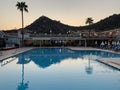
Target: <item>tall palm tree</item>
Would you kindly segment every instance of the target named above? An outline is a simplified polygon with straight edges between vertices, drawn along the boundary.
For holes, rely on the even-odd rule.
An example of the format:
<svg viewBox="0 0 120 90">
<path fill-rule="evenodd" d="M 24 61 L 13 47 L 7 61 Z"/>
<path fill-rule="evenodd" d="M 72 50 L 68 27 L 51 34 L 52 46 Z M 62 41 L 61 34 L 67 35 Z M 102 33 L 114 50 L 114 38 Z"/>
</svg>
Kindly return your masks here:
<svg viewBox="0 0 120 90">
<path fill-rule="evenodd" d="M 24 29 L 24 24 L 23 11 L 28 12 L 28 7 L 25 2 L 17 2 L 16 6 L 18 10 L 22 11 L 21 12 L 22 18 L 22 32 L 21 30 L 22 38 L 22 47 L 24 44 L 24 40 L 23 42 L 24 38 L 24 34 L 23 27 Z"/>
<path fill-rule="evenodd" d="M 93 21 L 92 17 L 90 17 L 86 19 L 86 24 L 90 24 L 89 25 L 93 24 L 94 19 Z"/>
<path fill-rule="evenodd" d="M 92 17 L 88 17 L 86 20 L 85 24 L 87 24 L 92 25 L 94 20 L 93 21 Z M 89 28 L 89 32 L 88 39 L 90 40 L 90 30 Z M 89 42 L 90 42 L 91 41 L 89 41 Z"/>
</svg>

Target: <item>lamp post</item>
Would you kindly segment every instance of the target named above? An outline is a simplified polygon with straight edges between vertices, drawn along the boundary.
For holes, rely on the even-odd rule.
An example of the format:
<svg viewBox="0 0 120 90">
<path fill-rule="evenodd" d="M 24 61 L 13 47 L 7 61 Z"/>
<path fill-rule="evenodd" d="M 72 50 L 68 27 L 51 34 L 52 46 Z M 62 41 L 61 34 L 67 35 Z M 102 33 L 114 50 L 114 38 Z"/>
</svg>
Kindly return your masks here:
<svg viewBox="0 0 120 90">
<path fill-rule="evenodd" d="M 50 30 L 50 36 L 52 36 L 52 30 Z"/>
<path fill-rule="evenodd" d="M 52 35 L 52 30 L 50 30 L 50 38 Z M 51 42 L 51 38 L 50 41 L 50 46 L 52 43 Z"/>
</svg>

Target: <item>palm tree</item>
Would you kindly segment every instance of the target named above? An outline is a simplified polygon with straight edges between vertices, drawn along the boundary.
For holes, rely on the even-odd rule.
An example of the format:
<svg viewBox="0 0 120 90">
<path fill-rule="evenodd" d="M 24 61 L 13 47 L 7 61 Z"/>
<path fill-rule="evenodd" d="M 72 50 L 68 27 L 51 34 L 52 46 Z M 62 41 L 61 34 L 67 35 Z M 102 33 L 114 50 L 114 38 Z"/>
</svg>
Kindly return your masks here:
<svg viewBox="0 0 120 90">
<path fill-rule="evenodd" d="M 90 24 L 89 25 L 93 24 L 93 20 L 92 17 L 90 17 L 86 19 L 86 24 Z"/>
<path fill-rule="evenodd" d="M 23 11 L 28 12 L 28 7 L 25 2 L 17 2 L 16 6 L 18 10 L 22 11 L 21 12 L 22 18 L 22 32 L 21 30 L 22 38 L 22 46 L 24 45 L 24 41 L 23 43 L 24 38 L 24 34 L 23 27 L 24 29 L 24 24 Z"/>
<path fill-rule="evenodd" d="M 89 16 L 86 20 L 85 24 L 87 24 L 92 25 L 94 20 L 90 17 Z M 89 33 L 88 37 L 90 40 L 90 30 L 89 28 Z M 89 42 L 90 42 L 90 41 L 89 40 Z"/>
</svg>

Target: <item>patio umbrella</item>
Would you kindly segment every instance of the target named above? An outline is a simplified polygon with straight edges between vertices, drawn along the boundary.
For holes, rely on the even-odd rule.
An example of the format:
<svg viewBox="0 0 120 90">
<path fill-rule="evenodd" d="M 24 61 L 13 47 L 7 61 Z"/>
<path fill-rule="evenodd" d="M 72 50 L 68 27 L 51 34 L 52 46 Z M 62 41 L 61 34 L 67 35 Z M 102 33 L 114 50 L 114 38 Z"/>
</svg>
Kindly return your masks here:
<svg viewBox="0 0 120 90">
<path fill-rule="evenodd" d="M 97 45 L 97 41 L 95 41 L 95 45 Z"/>
<path fill-rule="evenodd" d="M 105 45 L 107 45 L 107 42 L 105 40 Z"/>
<path fill-rule="evenodd" d="M 116 41 L 115 40 L 114 45 L 117 45 Z"/>
<path fill-rule="evenodd" d="M 58 41 L 55 41 L 56 44 Z"/>
<path fill-rule="evenodd" d="M 101 44 L 101 46 L 105 45 L 103 41 Z"/>
<path fill-rule="evenodd" d="M 112 41 L 112 45 L 115 45 L 117 43 L 114 41 Z"/>
<path fill-rule="evenodd" d="M 118 41 L 117 40 L 117 45 L 120 45 L 120 42 Z"/>
<path fill-rule="evenodd" d="M 110 42 L 108 42 L 108 46 L 110 46 Z"/>
</svg>

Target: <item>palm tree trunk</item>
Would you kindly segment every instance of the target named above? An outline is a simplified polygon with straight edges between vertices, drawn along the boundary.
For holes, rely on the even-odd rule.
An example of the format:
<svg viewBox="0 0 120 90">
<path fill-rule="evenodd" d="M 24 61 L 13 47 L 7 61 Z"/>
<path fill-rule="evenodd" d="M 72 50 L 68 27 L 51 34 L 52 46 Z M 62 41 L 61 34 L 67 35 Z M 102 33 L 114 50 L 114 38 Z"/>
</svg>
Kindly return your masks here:
<svg viewBox="0 0 120 90">
<path fill-rule="evenodd" d="M 22 34 L 22 46 L 24 46 L 24 29 L 23 31 L 24 25 L 24 20 L 23 15 L 23 11 L 21 11 L 22 17 L 22 32 L 21 30 Z"/>
<path fill-rule="evenodd" d="M 90 45 L 90 28 L 89 30 L 89 37 L 88 35 L 89 39 L 88 37 L 89 47 Z"/>
</svg>

